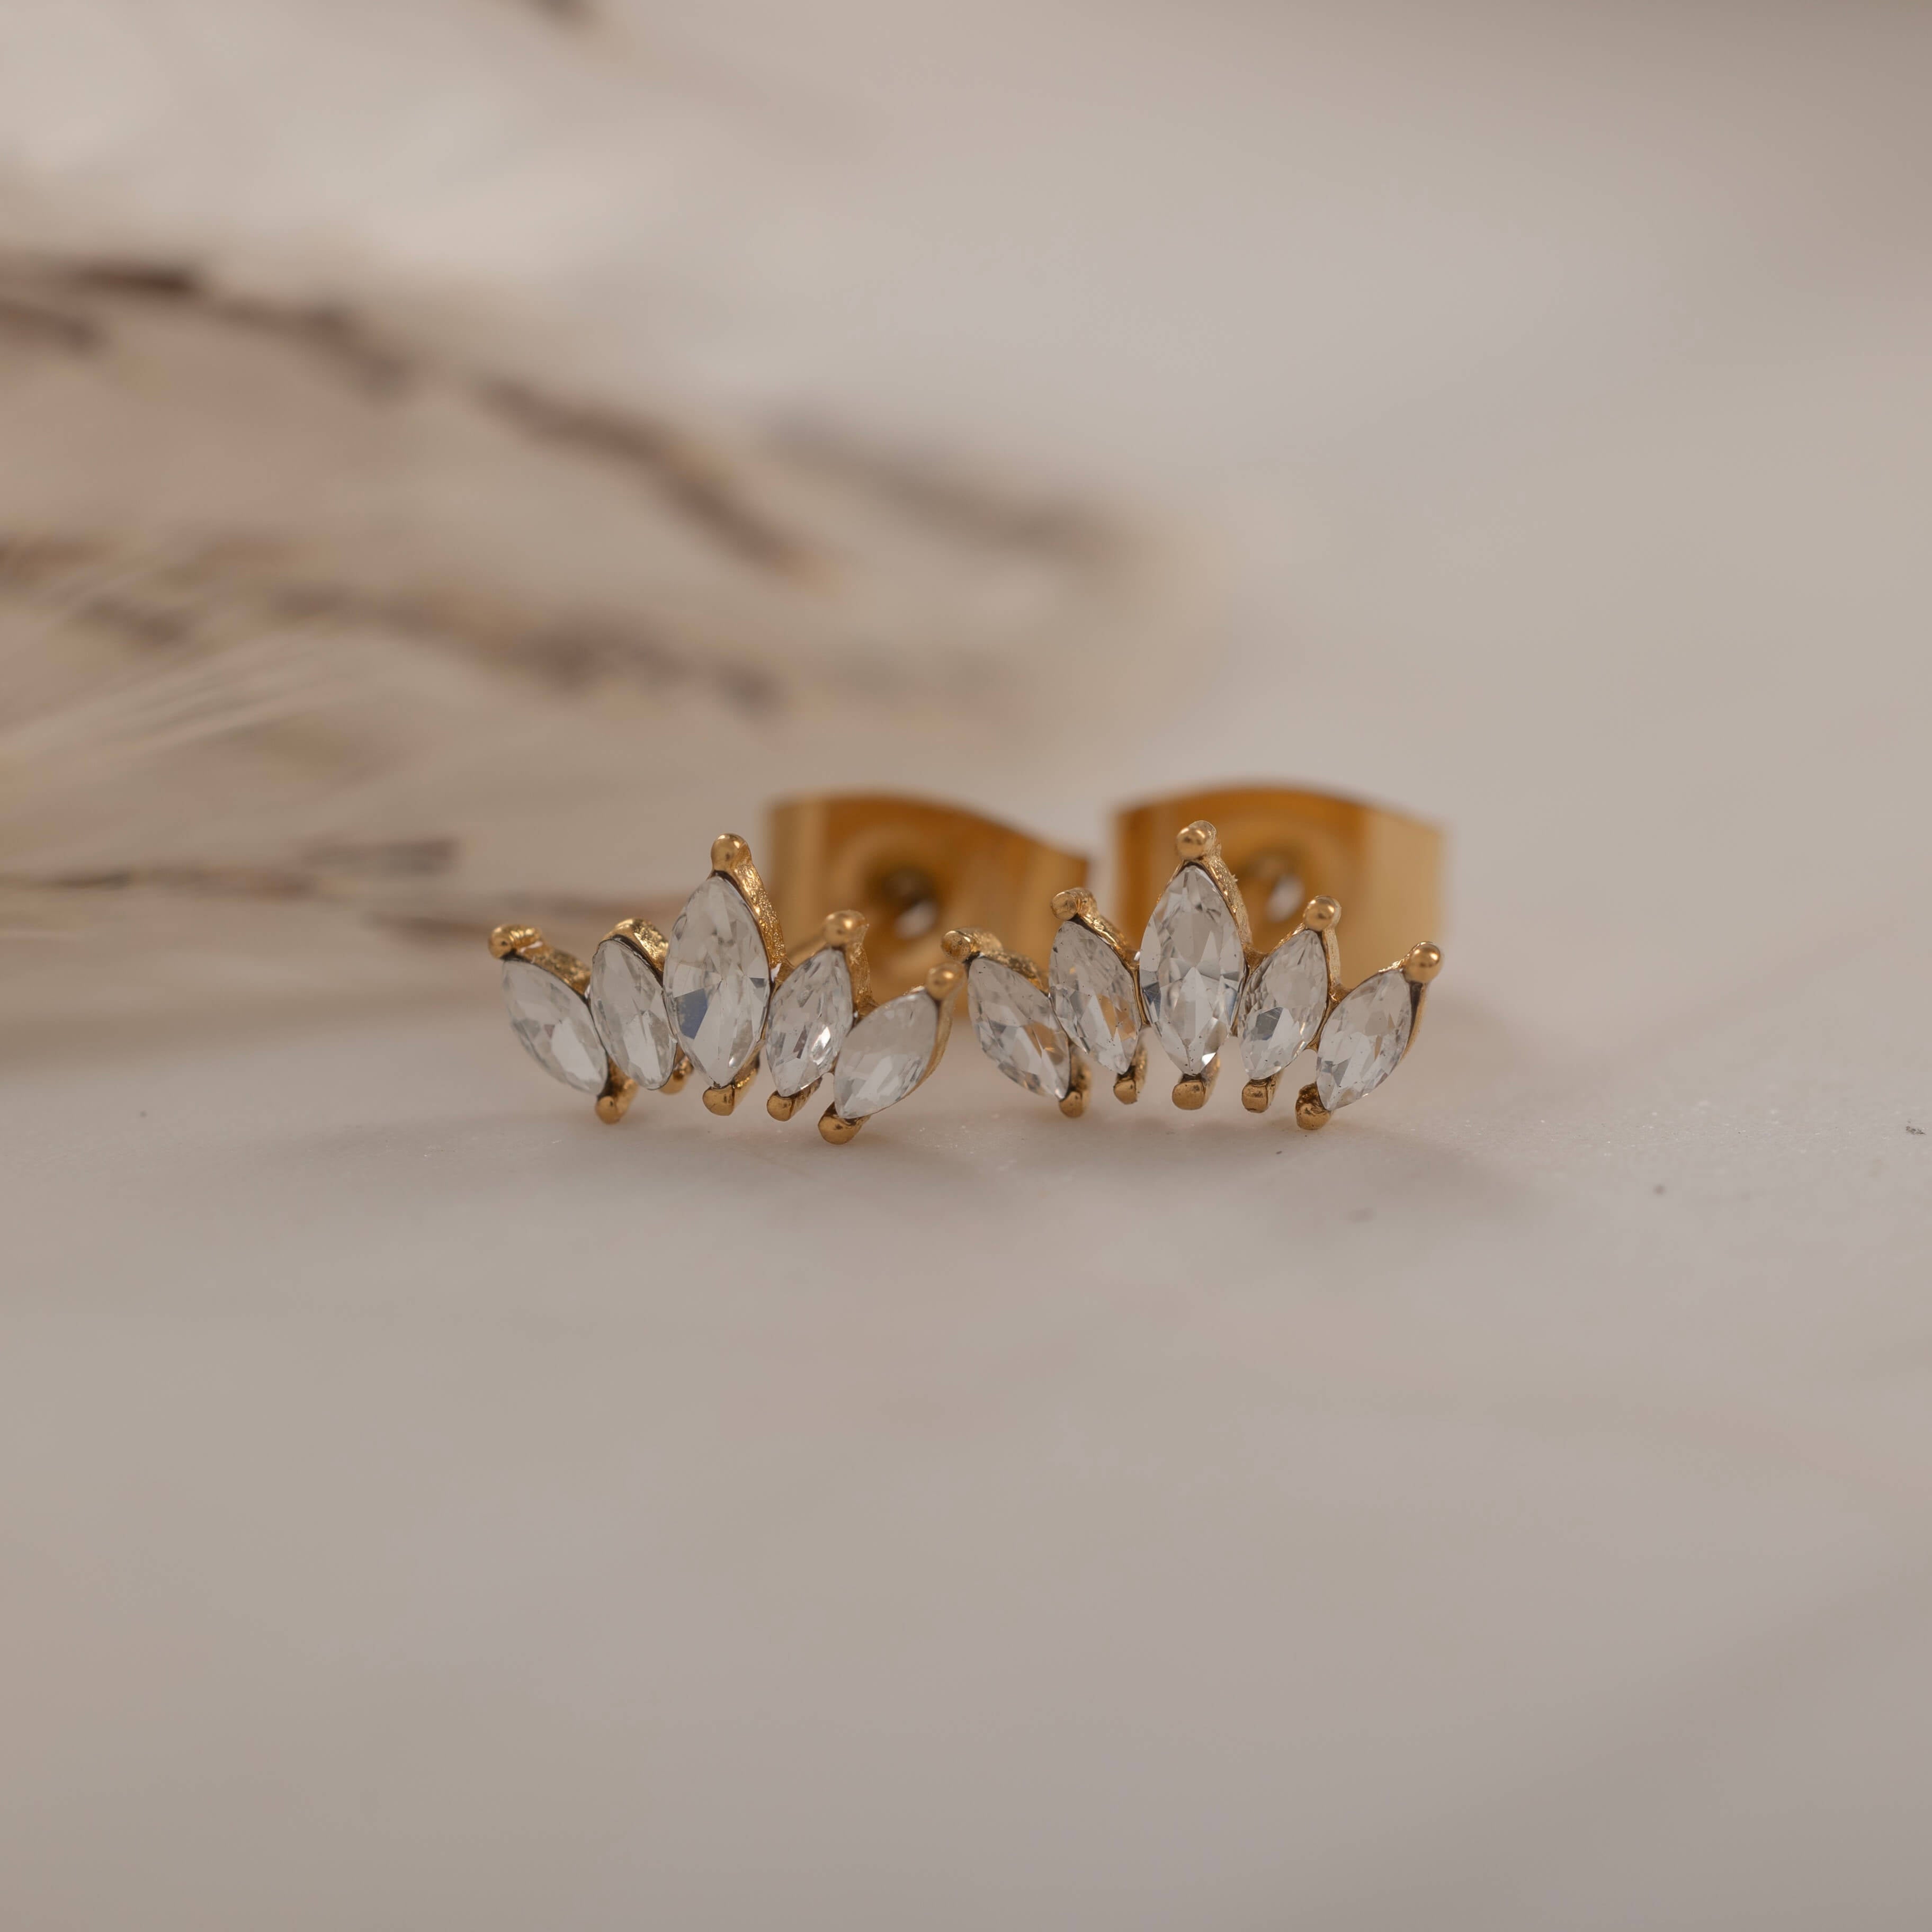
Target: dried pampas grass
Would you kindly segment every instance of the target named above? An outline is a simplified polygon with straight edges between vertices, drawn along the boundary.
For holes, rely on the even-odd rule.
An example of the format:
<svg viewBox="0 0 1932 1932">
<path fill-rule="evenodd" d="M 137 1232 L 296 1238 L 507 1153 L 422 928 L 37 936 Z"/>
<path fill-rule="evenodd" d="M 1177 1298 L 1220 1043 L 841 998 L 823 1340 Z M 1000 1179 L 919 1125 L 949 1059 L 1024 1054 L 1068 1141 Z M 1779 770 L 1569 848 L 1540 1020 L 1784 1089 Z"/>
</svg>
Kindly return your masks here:
<svg viewBox="0 0 1932 1932">
<path fill-rule="evenodd" d="M 369 933 L 471 937 L 512 910 L 593 924 L 686 880 L 710 836 L 727 821 L 754 831 L 759 800 L 797 783 L 972 788 L 1051 752 L 1076 714 L 1103 735 L 1153 650 L 1174 578 L 1149 534 L 1120 515 L 878 448 L 821 423 L 746 430 L 597 400 L 556 377 L 487 366 L 362 310 L 241 296 L 187 264 L 14 255 L 0 269 L 0 920 L 10 980 L 34 1010 L 104 1008 L 81 940 L 139 916 L 146 948 L 266 959 L 265 996 L 443 978 L 442 963 L 368 962 Z M 159 972 L 166 1012 L 194 1001 L 198 975 Z"/>
</svg>

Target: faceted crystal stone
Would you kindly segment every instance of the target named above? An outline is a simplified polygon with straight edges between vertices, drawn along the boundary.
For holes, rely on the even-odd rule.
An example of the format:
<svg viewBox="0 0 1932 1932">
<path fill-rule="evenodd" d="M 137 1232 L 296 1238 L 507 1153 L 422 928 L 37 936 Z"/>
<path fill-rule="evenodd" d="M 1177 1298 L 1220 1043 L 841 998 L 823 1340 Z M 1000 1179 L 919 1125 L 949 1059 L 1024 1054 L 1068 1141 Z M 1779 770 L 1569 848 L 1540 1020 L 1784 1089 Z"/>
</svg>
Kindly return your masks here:
<svg viewBox="0 0 1932 1932">
<path fill-rule="evenodd" d="M 968 1012 L 980 1046 L 999 1070 L 1024 1089 L 1056 1100 L 1066 1097 L 1072 1078 L 1072 1056 L 1066 1036 L 1057 1022 L 1048 996 L 1016 970 L 989 958 L 973 958 L 968 969 Z"/>
<path fill-rule="evenodd" d="M 1215 1059 L 1228 1034 L 1246 966 L 1238 928 L 1216 884 L 1202 866 L 1190 863 L 1178 869 L 1148 921 L 1138 958 L 1139 982 L 1149 1020 L 1162 1047 L 1186 1076 L 1199 1076 Z"/>
<path fill-rule="evenodd" d="M 512 956 L 502 961 L 502 986 L 514 1030 L 533 1059 L 554 1078 L 586 1094 L 600 1094 L 608 1078 L 606 1055 L 585 1000 L 560 979 L 529 961 Z"/>
<path fill-rule="evenodd" d="M 620 938 L 608 938 L 601 943 L 592 957 L 588 1001 L 592 1016 L 612 1062 L 640 1086 L 654 1090 L 664 1086 L 675 1066 L 676 1047 L 663 988 L 657 972 L 638 950 Z"/>
<path fill-rule="evenodd" d="M 750 1059 L 764 1031 L 772 974 L 757 924 L 743 896 L 728 878 L 714 873 L 691 895 L 672 927 L 662 981 L 677 1037 L 711 1085 L 728 1086 Z"/>
<path fill-rule="evenodd" d="M 1067 920 L 1058 929 L 1050 956 L 1048 978 L 1055 1014 L 1068 1035 L 1106 1074 L 1117 1078 L 1130 1070 L 1142 1030 L 1139 1005 L 1131 971 L 1111 946 L 1077 920 Z"/>
<path fill-rule="evenodd" d="M 937 1040 L 938 1006 L 923 991 L 915 990 L 880 1006 L 854 1025 L 838 1055 L 835 1073 L 834 1098 L 837 1113 L 848 1120 L 861 1120 L 897 1103 L 920 1082 L 930 1063 Z"/>
<path fill-rule="evenodd" d="M 829 946 L 810 957 L 786 979 L 771 999 L 764 1057 L 778 1094 L 786 1096 L 801 1092 L 820 1078 L 836 1058 L 853 1023 L 853 998 L 849 967 L 843 952 Z"/>
<path fill-rule="evenodd" d="M 1325 955 L 1319 932 L 1304 929 L 1286 940 L 1253 968 L 1244 986 L 1234 1022 L 1248 1078 L 1258 1082 L 1283 1071 L 1312 1038 L 1326 1010 L 1329 986 Z"/>
<path fill-rule="evenodd" d="M 1316 1088 L 1322 1106 L 1331 1112 L 1360 1099 L 1380 1084 L 1394 1070 L 1408 1045 L 1414 1018 L 1412 989 L 1399 968 L 1390 968 L 1371 976 L 1352 991 L 1339 1004 L 1322 1029 L 1316 1050 Z"/>
</svg>

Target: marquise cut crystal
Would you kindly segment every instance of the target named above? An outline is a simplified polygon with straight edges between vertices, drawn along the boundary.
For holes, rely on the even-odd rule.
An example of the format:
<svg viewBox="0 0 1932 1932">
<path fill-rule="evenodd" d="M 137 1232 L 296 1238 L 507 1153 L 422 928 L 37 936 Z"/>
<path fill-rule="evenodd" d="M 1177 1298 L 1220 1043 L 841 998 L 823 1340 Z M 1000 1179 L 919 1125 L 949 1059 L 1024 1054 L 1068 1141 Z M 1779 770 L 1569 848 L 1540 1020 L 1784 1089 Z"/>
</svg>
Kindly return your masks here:
<svg viewBox="0 0 1932 1932">
<path fill-rule="evenodd" d="M 1068 1093 L 1072 1073 L 1072 1056 L 1066 1036 L 1056 1021 L 1048 996 L 1018 971 L 997 961 L 982 956 L 973 958 L 967 970 L 969 1016 L 982 1048 L 999 1071 L 1029 1091 L 1059 1101 Z"/>
<path fill-rule="evenodd" d="M 1076 918 L 1062 922 L 1054 938 L 1049 960 L 1048 980 L 1055 1015 L 1069 1036 L 1106 1073 L 1116 1078 L 1130 1071 L 1142 1026 L 1132 974 L 1111 945 Z"/>
<path fill-rule="evenodd" d="M 1282 942 L 1248 975 L 1237 1007 L 1234 1025 L 1247 1077 L 1258 1082 L 1283 1071 L 1315 1036 L 1326 1010 L 1329 988 L 1326 956 L 1319 932 L 1304 929 Z"/>
<path fill-rule="evenodd" d="M 712 1086 L 730 1085 L 755 1051 L 764 1030 L 772 976 L 758 925 L 742 895 L 728 878 L 714 872 L 690 896 L 671 928 L 663 979 L 673 1026 L 680 1040 Z"/>
<path fill-rule="evenodd" d="M 929 1066 L 936 1044 L 939 1010 L 936 1002 L 922 990 L 915 990 L 881 1005 L 854 1025 L 838 1055 L 835 1073 L 834 1102 L 837 1113 L 847 1120 L 860 1120 L 894 1105 L 916 1087 Z"/>
<path fill-rule="evenodd" d="M 531 1056 L 551 1076 L 587 1094 L 601 1094 L 608 1076 L 606 1054 L 585 1000 L 569 986 L 538 964 L 512 956 L 502 961 L 502 986 L 513 1029 Z"/>
<path fill-rule="evenodd" d="M 1398 967 L 1373 975 L 1352 991 L 1339 1004 L 1322 1029 L 1316 1048 L 1316 1090 L 1322 1107 L 1331 1112 L 1361 1098 L 1382 1083 L 1394 1070 L 1406 1049 L 1413 1025 L 1413 991 Z"/>
<path fill-rule="evenodd" d="M 590 1012 L 611 1060 L 638 1085 L 652 1090 L 662 1088 L 676 1064 L 676 1048 L 663 988 L 656 970 L 637 949 L 620 938 L 604 940 L 592 956 L 588 1000 Z"/>
<path fill-rule="evenodd" d="M 1199 1076 L 1214 1060 L 1226 1039 L 1246 966 L 1239 929 L 1219 889 L 1203 867 L 1191 862 L 1178 870 L 1148 921 L 1139 955 L 1138 979 L 1149 1020 L 1162 1046 L 1186 1077 Z"/>
<path fill-rule="evenodd" d="M 771 998 L 764 1058 L 778 1094 L 788 1096 L 802 1092 L 818 1080 L 836 1059 L 853 1023 L 853 998 L 850 969 L 843 951 L 829 946 L 810 957 L 790 974 Z"/>
</svg>

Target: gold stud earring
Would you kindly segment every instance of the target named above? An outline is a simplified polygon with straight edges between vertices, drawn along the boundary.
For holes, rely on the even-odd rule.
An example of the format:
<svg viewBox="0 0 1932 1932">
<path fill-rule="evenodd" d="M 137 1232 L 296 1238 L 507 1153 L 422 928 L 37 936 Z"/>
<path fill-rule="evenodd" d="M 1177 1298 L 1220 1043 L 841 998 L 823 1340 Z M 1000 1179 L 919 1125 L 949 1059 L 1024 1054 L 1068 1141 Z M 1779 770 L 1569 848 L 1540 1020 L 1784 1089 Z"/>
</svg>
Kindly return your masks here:
<svg viewBox="0 0 1932 1932">
<path fill-rule="evenodd" d="M 600 1118 L 620 1120 L 639 1090 L 676 1093 L 697 1070 L 711 1112 L 728 1117 L 763 1066 L 772 1075 L 766 1112 L 789 1121 L 829 1076 L 833 1088 L 820 1133 L 836 1144 L 922 1084 L 940 1063 L 961 992 L 975 1036 L 1003 1075 L 1076 1118 L 1084 1112 L 1096 1070 L 1128 1105 L 1144 1089 L 1150 1036 L 1176 1064 L 1175 1105 L 1190 1112 L 1207 1106 L 1231 1045 L 1244 1062 L 1244 1107 L 1265 1114 L 1289 1065 L 1312 1048 L 1316 1077 L 1297 1093 L 1294 1120 L 1312 1130 L 1382 1084 L 1409 1050 L 1442 954 L 1429 941 L 1345 991 L 1338 936 L 1340 884 L 1360 887 L 1375 934 L 1436 915 L 1440 834 L 1416 820 L 1323 794 L 1250 788 L 1148 802 L 1116 819 L 1116 884 L 1141 926 L 1138 945 L 1102 914 L 1085 883 L 1086 861 L 979 814 L 928 801 L 871 796 L 794 799 L 773 808 L 774 884 L 768 890 L 745 838 L 728 832 L 713 842 L 711 873 L 686 902 L 668 936 L 641 916 L 619 921 L 584 965 L 526 926 L 501 926 L 490 937 L 515 1033 L 546 1072 L 594 1098 Z M 1219 801 L 1237 814 L 1236 842 L 1198 811 L 1174 835 L 1164 884 L 1153 865 L 1148 826 L 1181 808 Z M 829 896 L 848 905 L 816 920 L 814 938 L 788 952 L 780 908 L 802 927 Z"/>
</svg>

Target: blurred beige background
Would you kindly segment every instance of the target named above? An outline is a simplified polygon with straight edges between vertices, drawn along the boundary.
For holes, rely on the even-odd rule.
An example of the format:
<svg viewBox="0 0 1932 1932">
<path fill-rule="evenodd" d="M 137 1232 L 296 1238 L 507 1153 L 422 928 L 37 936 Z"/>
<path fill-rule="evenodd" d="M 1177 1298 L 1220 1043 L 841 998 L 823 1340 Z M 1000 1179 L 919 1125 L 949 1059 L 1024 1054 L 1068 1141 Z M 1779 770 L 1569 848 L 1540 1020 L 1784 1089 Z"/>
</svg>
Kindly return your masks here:
<svg viewBox="0 0 1932 1932">
<path fill-rule="evenodd" d="M 1906 6 L 780 6 L 602 0 L 14 0 L 0 30 L 0 1137 L 8 1258 L 0 1350 L 0 1919 L 26 1928 L 712 1927 L 1909 1928 L 1931 1913 L 1932 1024 L 1926 1018 L 1932 298 L 1925 10 Z M 1096 850 L 1114 802 L 1224 776 L 1331 784 L 1440 818 L 1453 839 L 1447 967 L 1400 1079 L 1319 1138 L 1216 1105 L 1042 1118 L 959 1036 L 937 1078 L 842 1156 L 765 1119 L 643 1106 L 614 1133 L 526 1062 L 473 931 L 526 908 L 582 944 L 611 902 L 694 884 L 710 835 L 794 786 L 919 784 Z"/>
</svg>

